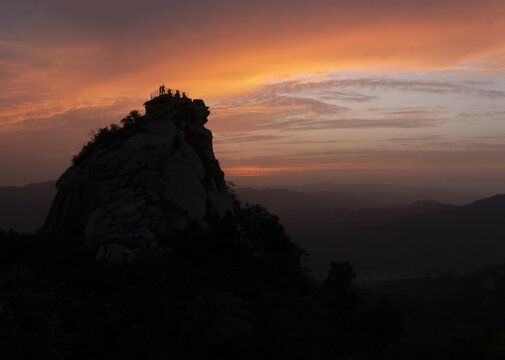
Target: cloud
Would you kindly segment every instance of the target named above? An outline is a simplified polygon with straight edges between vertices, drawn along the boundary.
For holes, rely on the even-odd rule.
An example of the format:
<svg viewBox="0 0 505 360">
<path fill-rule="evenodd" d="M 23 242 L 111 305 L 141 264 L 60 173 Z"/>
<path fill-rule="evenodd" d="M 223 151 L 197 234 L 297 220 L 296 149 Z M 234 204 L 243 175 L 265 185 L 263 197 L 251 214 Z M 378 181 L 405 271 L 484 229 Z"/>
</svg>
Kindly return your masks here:
<svg viewBox="0 0 505 360">
<path fill-rule="evenodd" d="M 485 85 L 490 83 L 469 81 L 461 82 L 452 82 L 398 79 L 388 78 L 383 78 L 335 79 L 305 82 L 293 81 L 282 82 L 265 86 L 264 91 L 272 93 L 305 93 L 322 94 L 327 98 L 337 99 L 346 101 L 365 102 L 379 99 L 378 96 L 363 94 L 347 90 L 348 88 L 363 89 L 375 91 L 388 91 L 393 90 L 400 91 L 419 92 L 433 94 L 465 94 L 496 99 L 505 98 L 505 91 L 479 88 L 478 85 Z M 335 91 L 335 89 L 340 89 L 340 91 Z"/>
<path fill-rule="evenodd" d="M 443 121 L 442 119 L 419 117 L 420 118 L 405 117 L 407 118 L 386 119 L 367 119 L 361 118 L 343 119 L 325 120 L 313 121 L 310 119 L 290 123 L 290 129 L 297 130 L 331 129 L 350 129 L 373 128 L 420 128 L 434 126 Z"/>
<path fill-rule="evenodd" d="M 469 150 L 465 151 L 460 150 L 438 151 L 432 150 L 426 151 L 418 150 L 414 151 L 376 150 L 361 151 L 351 150 L 332 150 L 308 153 L 304 152 L 290 154 L 281 158 L 269 156 L 246 157 L 239 160 L 225 157 L 220 160 L 224 167 L 244 167 L 269 168 L 284 167 L 332 169 L 362 169 L 366 170 L 377 169 L 429 169 L 429 171 L 436 171 L 436 169 L 499 169 L 503 170 L 505 149 L 490 150 L 478 151 Z"/>
<path fill-rule="evenodd" d="M 238 98 L 233 98 L 225 100 L 211 109 L 212 113 L 212 120 L 217 131 L 222 132 L 252 131 L 272 129 L 284 129 L 294 127 L 305 119 L 309 118 L 316 122 L 327 117 L 330 114 L 339 114 L 347 111 L 347 108 L 327 103 L 317 99 L 306 98 L 287 96 L 281 96 L 259 92 L 255 92 Z"/>
<path fill-rule="evenodd" d="M 234 133 L 230 135 L 224 135 L 214 134 L 214 144 L 228 144 L 247 143 L 251 142 L 255 143 L 277 141 L 286 138 L 285 136 L 279 135 L 263 134 L 258 132 L 256 133 L 247 133 L 246 134 L 240 133 Z"/>
<path fill-rule="evenodd" d="M 309 130 L 332 129 L 387 128 L 420 128 L 434 126 L 448 119 L 448 114 L 440 108 L 432 109 L 413 108 L 411 107 L 386 109 L 380 108 L 369 111 L 369 117 L 363 117 L 366 113 L 363 109 L 357 110 L 352 107 L 337 105 L 338 102 L 348 102 L 349 97 L 360 99 L 358 103 L 372 102 L 379 98 L 380 93 L 376 86 L 372 86 L 377 95 L 361 94 L 351 90 L 348 98 L 343 91 L 332 91 L 336 87 L 344 87 L 356 82 L 340 80 L 324 80 L 319 82 L 306 82 L 288 81 L 260 86 L 258 90 L 236 97 L 227 97 L 218 101 L 216 106 L 212 108 L 212 120 L 217 130 L 224 133 L 228 132 L 270 130 Z M 360 84 L 369 84 L 369 79 L 356 81 Z"/>
<path fill-rule="evenodd" d="M 387 91 L 412 93 L 475 97 L 483 101 L 504 99 L 503 91 L 485 81 L 416 81 L 395 78 L 394 72 L 422 71 L 460 67 L 469 63 L 483 73 L 502 71 L 504 50 L 505 6 L 502 1 L 453 0 L 433 1 L 395 0 L 375 1 L 318 0 L 311 2 L 296 0 L 260 0 L 252 2 L 224 0 L 148 0 L 141 2 L 114 0 L 67 1 L 63 0 L 5 0 L 0 3 L 0 131 L 2 144 L 14 144 L 12 148 L 2 145 L 0 153 L 11 153 L 31 164 L 41 151 L 48 160 L 60 151 L 45 141 L 57 132 L 59 145 L 69 154 L 86 138 L 88 129 L 120 119 L 121 114 L 137 107 L 159 83 L 189 91 L 193 97 L 202 97 L 213 107 L 209 127 L 215 131 L 222 146 L 254 151 L 256 145 L 269 144 L 273 152 L 278 152 L 274 142 L 305 144 L 336 144 L 330 137 L 307 141 L 308 133 L 329 134 L 336 129 L 379 133 L 384 129 L 406 132 L 439 128 L 451 118 L 450 110 L 433 109 L 429 106 L 405 109 L 400 105 L 387 109 L 380 102 Z M 342 69 L 366 69 L 372 67 L 394 69 L 391 78 L 334 79 L 327 75 Z M 299 81 L 300 74 L 327 74 Z M 292 80 L 272 83 L 272 78 Z M 348 139 L 339 139 L 339 143 L 353 143 Z M 381 108 L 373 112 L 364 106 Z"/>
<path fill-rule="evenodd" d="M 493 59 L 493 54 L 501 54 L 505 45 L 503 41 L 505 7 L 501 1 L 436 1 L 390 0 L 378 3 L 371 0 L 356 2 L 320 0 L 313 2 L 279 0 L 273 1 L 238 2 L 229 0 L 193 1 L 150 0 L 142 2 L 127 2 L 116 0 L 65 1 L 61 0 L 4 0 L 0 6 L 0 80 L 0 94 L 21 94 L 30 100 L 30 107 L 44 111 L 68 109 L 83 101 L 96 101 L 105 96 L 137 96 L 141 93 L 147 94 L 161 81 L 170 80 L 170 86 L 182 88 L 199 97 L 230 95 L 250 90 L 260 83 L 277 77 L 339 69 L 389 65 L 411 69 L 433 69 L 459 65 L 466 60 Z M 370 95 L 334 90 L 329 96 L 348 102 L 363 102 L 375 100 Z M 0 110 L 0 118 L 10 116 L 14 110 L 22 120 L 24 107 L 20 104 L 15 109 Z M 419 91 L 447 91 L 437 86 L 416 84 Z M 477 96 L 502 97 L 502 93 L 490 90 Z M 414 84 L 395 84 L 412 89 Z M 375 83 L 366 86 L 393 86 Z"/>
</svg>

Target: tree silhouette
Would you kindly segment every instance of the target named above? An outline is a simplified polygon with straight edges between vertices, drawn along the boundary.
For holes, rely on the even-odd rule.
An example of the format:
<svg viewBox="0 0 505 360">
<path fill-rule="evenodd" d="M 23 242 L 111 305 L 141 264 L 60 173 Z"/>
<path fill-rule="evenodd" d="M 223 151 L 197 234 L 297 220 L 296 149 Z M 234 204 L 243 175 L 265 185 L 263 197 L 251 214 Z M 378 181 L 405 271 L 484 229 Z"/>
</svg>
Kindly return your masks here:
<svg viewBox="0 0 505 360">
<path fill-rule="evenodd" d="M 132 110 L 127 116 L 121 120 L 121 124 L 126 127 L 134 124 L 142 118 L 141 114 L 136 110 Z"/>
<path fill-rule="evenodd" d="M 356 275 L 349 261 L 343 262 L 339 262 L 331 261 L 329 265 L 328 276 L 323 285 L 323 288 L 327 295 L 331 299 L 341 299 L 345 295 L 351 284 Z"/>
</svg>

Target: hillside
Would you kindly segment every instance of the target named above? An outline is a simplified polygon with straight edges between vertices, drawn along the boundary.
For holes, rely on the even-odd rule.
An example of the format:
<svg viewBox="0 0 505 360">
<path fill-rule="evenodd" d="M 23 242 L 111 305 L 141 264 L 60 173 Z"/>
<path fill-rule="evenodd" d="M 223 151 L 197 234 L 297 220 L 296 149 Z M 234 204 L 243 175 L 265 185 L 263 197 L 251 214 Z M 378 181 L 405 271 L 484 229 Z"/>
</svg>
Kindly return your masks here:
<svg viewBox="0 0 505 360">
<path fill-rule="evenodd" d="M 18 187 L 13 186 L 5 187 L 0 187 L 0 229 L 12 229 L 31 232 L 41 228 L 49 210 L 52 201 L 56 193 L 55 181 L 47 181 L 49 182 L 36 183 Z"/>
<path fill-rule="evenodd" d="M 326 218 L 316 215 L 311 218 L 304 212 L 293 212 L 282 217 L 289 232 L 313 255 L 315 272 L 322 271 L 317 266 L 329 259 L 350 260 L 361 274 L 376 279 L 391 277 L 411 277 L 440 274 L 448 272 L 466 272 L 473 271 L 481 267 L 502 263 L 505 252 L 503 217 L 505 206 L 505 195 L 499 195 L 478 201 L 467 205 L 437 208 L 419 212 L 400 211 L 396 209 L 363 209 L 356 212 L 362 214 L 354 224 L 339 210 L 326 210 Z M 300 218 L 305 219 L 305 223 L 300 225 Z M 313 226 L 305 226 L 312 220 Z"/>
<path fill-rule="evenodd" d="M 377 294 L 389 296 L 401 296 L 407 298 L 413 299 L 421 303 L 433 304 L 448 303 L 452 303 L 464 301 L 477 301 L 491 305 L 491 303 L 502 303 L 505 299 L 505 265 L 487 267 L 471 273 L 462 275 L 450 274 L 410 279 L 399 279 L 381 282 L 367 284 L 363 286 Z M 502 317 L 505 318 L 505 312 Z"/>
<path fill-rule="evenodd" d="M 441 202 L 455 204 L 466 204 L 491 195 L 494 193 L 484 190 L 462 190 L 424 186 L 409 186 L 392 184 L 376 183 L 371 182 L 369 183 L 341 184 L 339 183 L 317 183 L 305 185 L 288 187 L 290 190 L 302 192 L 331 192 L 336 191 L 371 197 L 375 196 L 377 200 L 384 200 L 388 202 L 395 201 L 401 198 L 403 202 L 409 203 L 423 199 L 432 199 Z"/>
</svg>

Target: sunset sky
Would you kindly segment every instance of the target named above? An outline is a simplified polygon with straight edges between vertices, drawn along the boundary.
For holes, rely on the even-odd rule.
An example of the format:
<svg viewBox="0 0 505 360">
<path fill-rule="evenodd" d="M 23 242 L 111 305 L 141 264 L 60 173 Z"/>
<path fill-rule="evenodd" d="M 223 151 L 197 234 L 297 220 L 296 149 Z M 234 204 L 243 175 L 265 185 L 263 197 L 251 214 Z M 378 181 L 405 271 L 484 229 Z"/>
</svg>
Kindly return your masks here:
<svg viewBox="0 0 505 360">
<path fill-rule="evenodd" d="M 203 98 L 212 110 L 207 127 L 214 132 L 214 150 L 228 178 L 239 184 L 270 185 L 327 182 L 382 182 L 505 192 L 505 2 L 490 0 L 392 0 L 320 1 L 277 0 L 236 1 L 226 0 L 190 1 L 149 0 L 137 1 L 0 0 L 0 187 L 55 179 L 69 166 L 71 158 L 87 140 L 90 130 L 118 121 L 132 109 L 144 110 L 142 105 L 160 84 L 187 91 L 192 98 Z"/>
</svg>

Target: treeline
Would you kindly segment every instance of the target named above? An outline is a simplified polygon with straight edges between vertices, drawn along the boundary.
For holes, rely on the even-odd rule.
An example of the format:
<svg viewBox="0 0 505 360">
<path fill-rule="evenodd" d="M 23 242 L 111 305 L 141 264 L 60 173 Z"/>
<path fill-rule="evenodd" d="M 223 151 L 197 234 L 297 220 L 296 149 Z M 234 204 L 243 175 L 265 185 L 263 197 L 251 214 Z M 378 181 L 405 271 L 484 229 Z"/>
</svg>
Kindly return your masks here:
<svg viewBox="0 0 505 360">
<path fill-rule="evenodd" d="M 313 282 L 302 265 L 303 251 L 287 237 L 277 217 L 258 206 L 241 206 L 209 229 L 194 225 L 187 231 L 163 240 L 161 253 L 144 253 L 129 264 L 109 264 L 95 261 L 96 247 L 78 240 L 61 238 L 42 234 L 21 234 L 14 232 L 0 232 L 0 358 L 8 359 L 289 359 L 385 359 L 402 336 L 402 320 L 398 311 L 390 303 L 361 295 L 351 284 L 354 273 L 349 263 L 331 263 L 327 280 L 322 283 Z"/>
<path fill-rule="evenodd" d="M 505 289 L 495 289 L 492 297 L 467 299 L 449 304 L 421 305 L 407 298 L 378 298 L 353 286 L 354 271 L 348 262 L 330 262 L 327 279 L 321 282 L 313 281 L 303 266 L 304 251 L 287 236 L 277 217 L 259 206 L 237 206 L 233 215 L 229 214 L 207 229 L 194 224 L 187 230 L 163 240 L 160 253 L 145 252 L 130 263 L 114 264 L 95 261 L 96 246 L 79 240 L 39 234 L 24 234 L 0 230 L 0 359 L 364 359 L 431 359 L 473 359 L 496 360 L 505 358 Z"/>
</svg>

